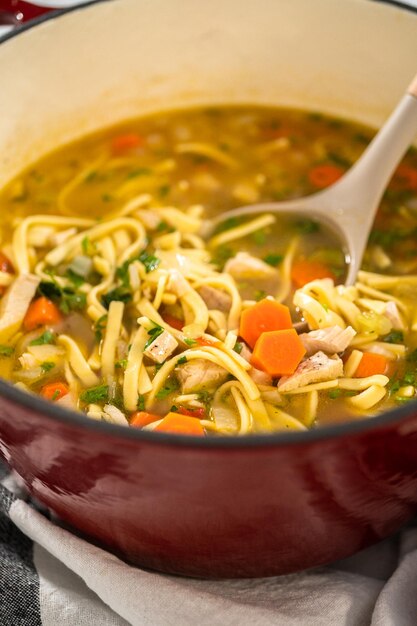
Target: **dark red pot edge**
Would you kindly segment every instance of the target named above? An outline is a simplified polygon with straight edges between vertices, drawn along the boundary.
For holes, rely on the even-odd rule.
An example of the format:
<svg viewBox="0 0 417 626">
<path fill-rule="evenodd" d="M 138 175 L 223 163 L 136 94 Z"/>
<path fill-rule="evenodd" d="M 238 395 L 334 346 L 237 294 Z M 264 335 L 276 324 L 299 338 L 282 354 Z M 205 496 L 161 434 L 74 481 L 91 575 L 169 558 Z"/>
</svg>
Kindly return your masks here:
<svg viewBox="0 0 417 626">
<path fill-rule="evenodd" d="M 55 419 L 68 425 L 74 424 L 80 427 L 134 440 L 149 441 L 160 444 L 204 448 L 240 448 L 262 446 L 282 446 L 307 443 L 328 438 L 341 437 L 381 427 L 403 420 L 413 413 L 413 407 L 417 408 L 417 401 L 411 401 L 409 405 L 390 410 L 378 416 L 301 432 L 283 432 L 268 434 L 255 434 L 243 437 L 220 436 L 204 438 L 183 435 L 158 433 L 120 426 L 104 422 L 89 420 L 80 413 L 61 408 L 36 396 L 30 395 L 14 387 L 0 378 L 0 395 L 29 409 L 34 409 L 43 414 L 48 418 Z M 89 2 L 58 10 L 53 10 L 46 12 L 0 37 L 0 45 L 24 32 L 48 21 L 99 3 L 110 2 L 115 0 L 90 0 Z M 391 5 L 417 14 L 417 8 L 395 0 L 369 0 L 377 3 Z"/>
</svg>

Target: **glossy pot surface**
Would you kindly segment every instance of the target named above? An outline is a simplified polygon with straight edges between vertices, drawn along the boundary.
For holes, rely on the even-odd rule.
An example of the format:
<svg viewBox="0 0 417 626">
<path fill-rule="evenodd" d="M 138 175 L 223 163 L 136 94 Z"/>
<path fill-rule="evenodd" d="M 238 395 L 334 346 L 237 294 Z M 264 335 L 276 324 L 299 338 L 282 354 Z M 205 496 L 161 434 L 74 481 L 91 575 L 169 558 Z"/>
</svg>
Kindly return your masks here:
<svg viewBox="0 0 417 626">
<path fill-rule="evenodd" d="M 28 396 L 0 381 L 0 452 L 23 479 L 31 493 L 74 529 L 132 562 L 166 572 L 205 577 L 264 576 L 291 572 L 342 558 L 390 534 L 415 513 L 417 506 L 417 408 L 415 403 L 376 418 L 310 432 L 245 438 L 196 440 L 191 438 L 148 433 L 90 421 Z M 417 14 L 363 0 L 316 0 L 244 0 L 214 0 L 203 5 L 197 0 L 183 0 L 180 8 L 169 0 L 122 0 L 99 2 L 47 20 L 0 44 L 0 77 L 3 86 L 0 107 L 0 185 L 32 160 L 56 145 L 104 125 L 145 112 L 201 103 L 228 102 L 275 103 L 334 113 L 377 125 L 381 123 L 415 72 L 417 53 Z"/>
</svg>

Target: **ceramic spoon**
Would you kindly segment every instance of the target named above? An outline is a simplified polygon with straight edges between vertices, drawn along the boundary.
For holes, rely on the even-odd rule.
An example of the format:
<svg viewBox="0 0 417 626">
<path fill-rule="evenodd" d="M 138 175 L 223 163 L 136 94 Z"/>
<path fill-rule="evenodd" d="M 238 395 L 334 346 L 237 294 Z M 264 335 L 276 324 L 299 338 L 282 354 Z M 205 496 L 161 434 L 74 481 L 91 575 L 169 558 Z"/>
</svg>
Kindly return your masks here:
<svg viewBox="0 0 417 626">
<path fill-rule="evenodd" d="M 277 213 L 308 216 L 324 224 L 337 233 L 345 249 L 348 268 L 346 280 L 347 285 L 353 284 L 359 271 L 369 235 L 380 200 L 390 178 L 397 165 L 417 133 L 417 75 L 403 97 L 384 125 L 352 168 L 330 188 L 306 197 L 286 202 L 254 204 L 225 212 L 210 222 L 210 233 L 206 232 L 206 236 L 211 233 L 218 224 L 232 217 L 251 215 L 262 213 Z"/>
</svg>

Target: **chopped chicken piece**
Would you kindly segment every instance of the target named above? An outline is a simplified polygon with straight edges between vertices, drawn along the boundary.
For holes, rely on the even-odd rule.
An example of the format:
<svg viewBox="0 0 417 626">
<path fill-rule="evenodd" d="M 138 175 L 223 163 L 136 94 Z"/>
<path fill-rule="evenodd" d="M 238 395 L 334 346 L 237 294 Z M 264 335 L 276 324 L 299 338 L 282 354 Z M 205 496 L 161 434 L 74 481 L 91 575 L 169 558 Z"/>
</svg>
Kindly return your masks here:
<svg viewBox="0 0 417 626">
<path fill-rule="evenodd" d="M 191 287 L 188 282 L 181 273 L 177 270 L 171 270 L 169 273 L 169 277 L 167 285 L 167 290 L 175 295 L 180 298 L 190 291 L 191 291 Z"/>
<path fill-rule="evenodd" d="M 260 385 L 271 386 L 272 384 L 272 379 L 270 375 L 263 371 L 253 367 L 248 371 L 248 373 L 250 377 L 256 385 Z"/>
<path fill-rule="evenodd" d="M 256 258 L 245 252 L 238 252 L 236 256 L 228 260 L 225 265 L 224 271 L 230 274 L 235 280 L 241 280 L 259 278 L 263 278 L 263 279 L 277 276 L 277 270 L 261 260 Z"/>
<path fill-rule="evenodd" d="M 144 355 L 148 357 L 157 363 L 163 363 L 175 350 L 178 346 L 178 342 L 176 340 L 168 331 L 165 330 L 155 338 L 152 342 L 144 351 Z"/>
<path fill-rule="evenodd" d="M 110 404 L 106 404 L 103 408 L 103 412 L 102 416 L 104 420 L 108 422 L 125 426 L 129 424 L 123 412 L 115 406 Z"/>
<path fill-rule="evenodd" d="M 35 294 L 37 288 L 40 282 L 40 278 L 31 274 L 20 274 L 8 289 L 1 301 L 0 308 L 0 342 L 7 340 L 20 328 L 29 306 Z"/>
<path fill-rule="evenodd" d="M 319 351 L 323 351 L 331 354 L 343 352 L 348 346 L 353 338 L 356 334 L 356 332 L 350 325 L 343 330 L 339 325 L 333 326 L 311 331 L 307 333 L 300 334 L 299 336 L 309 356 Z"/>
<path fill-rule="evenodd" d="M 336 355 L 330 358 L 322 352 L 317 353 L 301 362 L 293 374 L 289 376 L 283 376 L 278 383 L 278 390 L 281 392 L 286 392 L 312 383 L 316 383 L 329 380 L 343 376 L 343 361 Z"/>
<path fill-rule="evenodd" d="M 24 352 L 18 359 L 22 368 L 26 370 L 29 369 L 35 368 L 39 364 L 37 360 L 33 355 L 28 352 Z"/>
<path fill-rule="evenodd" d="M 178 367 L 174 370 L 181 385 L 182 393 L 188 393 L 197 392 L 203 390 L 214 390 L 226 381 L 229 374 L 223 367 L 204 359 L 196 359 Z"/>
<path fill-rule="evenodd" d="M 209 310 L 219 310 L 222 312 L 228 312 L 231 307 L 232 300 L 230 295 L 224 291 L 212 287 L 207 285 L 203 285 L 198 291 L 202 299 L 203 299 Z"/>
<path fill-rule="evenodd" d="M 396 302 L 387 302 L 385 309 L 384 314 L 390 321 L 394 330 L 405 330 L 405 325 L 402 319 L 397 306 Z"/>
<path fill-rule="evenodd" d="M 69 410 L 74 410 L 77 408 L 77 404 L 75 399 L 73 395 L 71 393 L 67 393 L 58 400 L 54 401 L 56 405 Z"/>
</svg>

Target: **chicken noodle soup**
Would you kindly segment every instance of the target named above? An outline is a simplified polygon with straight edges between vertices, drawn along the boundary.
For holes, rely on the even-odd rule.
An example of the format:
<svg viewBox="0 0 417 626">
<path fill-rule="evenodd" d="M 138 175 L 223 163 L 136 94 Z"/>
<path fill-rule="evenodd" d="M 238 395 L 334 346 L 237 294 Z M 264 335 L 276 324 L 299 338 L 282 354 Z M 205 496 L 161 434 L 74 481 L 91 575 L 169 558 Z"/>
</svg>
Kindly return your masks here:
<svg viewBox="0 0 417 626">
<path fill-rule="evenodd" d="M 223 222 L 207 242 L 204 238 L 207 222 L 220 211 L 255 202 L 289 199 L 311 193 L 334 183 L 354 163 L 373 135 L 370 130 L 341 120 L 295 111 L 256 107 L 221 107 L 160 114 L 113 128 L 63 148 L 36 163 L 8 185 L 0 195 L 1 244 L 0 261 L 0 375 L 24 391 L 38 394 L 59 406 L 81 411 L 89 418 L 149 430 L 197 435 L 238 434 L 308 428 L 327 423 L 367 417 L 415 397 L 417 381 L 416 301 L 417 269 L 417 153 L 411 149 L 397 170 L 382 201 L 356 285 L 344 288 L 344 254 L 336 238 L 311 219 L 290 219 L 269 214 Z"/>
</svg>

